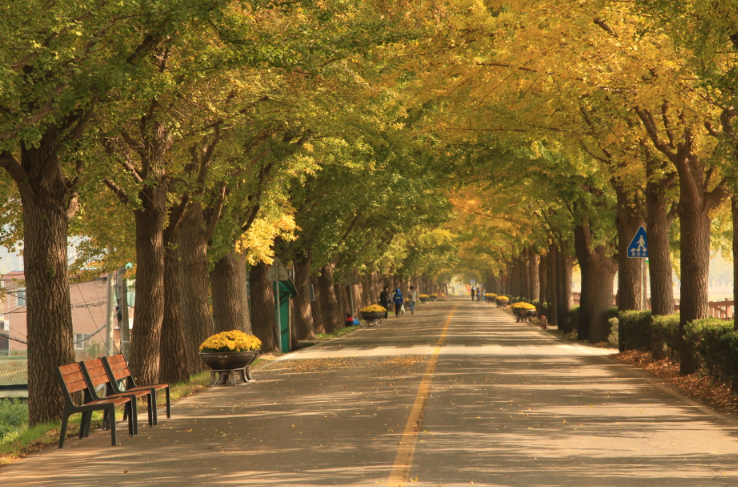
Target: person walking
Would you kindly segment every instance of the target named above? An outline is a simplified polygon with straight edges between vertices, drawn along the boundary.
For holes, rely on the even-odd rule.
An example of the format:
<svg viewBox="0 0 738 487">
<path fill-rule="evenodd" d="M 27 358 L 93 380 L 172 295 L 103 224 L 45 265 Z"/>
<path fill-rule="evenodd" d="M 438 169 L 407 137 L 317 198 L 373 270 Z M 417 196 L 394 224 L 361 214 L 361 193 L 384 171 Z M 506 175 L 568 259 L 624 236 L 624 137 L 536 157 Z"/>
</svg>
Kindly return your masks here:
<svg viewBox="0 0 738 487">
<path fill-rule="evenodd" d="M 404 298 L 402 295 L 401 291 L 398 287 L 394 293 L 392 297 L 395 309 L 395 314 L 397 318 L 399 318 L 402 307 L 404 303 Z"/>
<path fill-rule="evenodd" d="M 474 301 L 475 297 L 475 292 L 476 290 L 474 286 L 472 286 L 470 291 L 471 293 L 471 298 L 472 302 Z"/>
<path fill-rule="evenodd" d="M 392 301 L 392 296 L 388 289 L 388 286 L 384 286 L 383 290 L 380 294 L 379 299 L 379 304 L 386 309 L 384 316 L 384 320 L 388 318 L 388 311 L 390 308 Z"/>
<path fill-rule="evenodd" d="M 409 301 L 409 306 L 411 313 L 411 315 L 414 315 L 414 312 L 415 304 L 418 298 L 418 294 L 417 290 L 414 289 L 414 286 L 410 286 L 410 289 L 408 297 Z"/>
</svg>

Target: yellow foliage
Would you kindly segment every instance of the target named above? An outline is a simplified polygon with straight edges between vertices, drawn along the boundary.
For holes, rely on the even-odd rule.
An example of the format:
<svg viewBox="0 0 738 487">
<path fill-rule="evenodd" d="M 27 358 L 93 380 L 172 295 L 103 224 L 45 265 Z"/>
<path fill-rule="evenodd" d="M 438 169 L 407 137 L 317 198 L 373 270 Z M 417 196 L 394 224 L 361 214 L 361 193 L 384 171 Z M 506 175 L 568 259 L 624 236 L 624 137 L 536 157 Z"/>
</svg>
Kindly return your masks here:
<svg viewBox="0 0 738 487">
<path fill-rule="evenodd" d="M 371 306 L 367 306 L 360 309 L 360 313 L 372 313 L 379 312 L 383 313 L 387 312 L 387 309 L 379 305 L 369 305 Z"/>
<path fill-rule="evenodd" d="M 200 353 L 231 352 L 255 351 L 261 349 L 261 341 L 256 337 L 237 330 L 222 332 L 211 336 L 200 345 L 199 349 Z"/>
<path fill-rule="evenodd" d="M 529 303 L 523 302 L 518 302 L 513 304 L 512 304 L 510 308 L 515 309 L 535 310 L 536 308 L 535 306 Z"/>
</svg>

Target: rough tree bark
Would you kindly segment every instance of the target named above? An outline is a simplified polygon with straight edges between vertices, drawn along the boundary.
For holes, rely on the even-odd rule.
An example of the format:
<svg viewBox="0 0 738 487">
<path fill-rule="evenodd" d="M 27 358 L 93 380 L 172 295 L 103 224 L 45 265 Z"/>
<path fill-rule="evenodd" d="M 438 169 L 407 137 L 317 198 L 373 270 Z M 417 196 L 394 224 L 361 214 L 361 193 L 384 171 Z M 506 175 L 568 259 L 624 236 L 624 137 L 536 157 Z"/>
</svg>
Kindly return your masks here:
<svg viewBox="0 0 738 487">
<path fill-rule="evenodd" d="M 547 258 L 548 262 L 547 279 L 548 277 L 547 289 L 548 297 L 550 298 L 549 321 L 549 325 L 559 327 L 559 315 L 558 311 L 559 305 L 559 293 L 558 289 L 559 283 L 557 277 L 559 264 L 557 263 L 559 255 L 558 246 L 552 239 L 549 243 L 549 249 Z"/>
<path fill-rule="evenodd" d="M 520 268 L 522 275 L 521 283 L 522 283 L 521 295 L 527 299 L 532 299 L 531 284 L 530 256 L 529 249 L 525 248 L 522 253 L 520 260 Z"/>
<path fill-rule="evenodd" d="M 293 321 L 297 339 L 302 340 L 314 340 L 316 336 L 313 319 L 309 291 L 311 262 L 311 258 L 308 254 L 294 261 L 295 286 L 298 294 L 293 300 L 294 312 L 294 319 Z"/>
<path fill-rule="evenodd" d="M 540 255 L 540 260 L 538 268 L 539 272 L 539 276 L 538 280 L 539 284 L 539 299 L 542 304 L 548 301 L 548 291 L 547 286 L 548 280 L 547 273 L 548 267 L 548 263 L 547 256 L 543 255 Z"/>
<path fill-rule="evenodd" d="M 190 202 L 183 217 L 180 241 L 180 286 L 183 298 L 182 304 L 184 329 L 186 340 L 185 354 L 190 372 L 194 373 L 204 371 L 207 367 L 198 355 L 198 349 L 200 344 L 213 334 L 214 330 L 209 304 L 209 278 L 207 249 L 208 251 L 208 238 L 203 217 L 200 202 Z"/>
<path fill-rule="evenodd" d="M 182 314 L 182 302 L 179 281 L 180 266 L 179 257 L 179 249 L 180 225 L 179 216 L 174 216 L 178 210 L 180 214 L 186 202 L 181 207 L 171 212 L 169 222 L 164 232 L 164 280 L 165 284 L 164 305 L 164 314 L 161 332 L 159 381 L 167 383 L 189 382 L 189 374 L 185 343 L 185 338 Z"/>
<path fill-rule="evenodd" d="M 651 310 L 653 315 L 669 315 L 675 312 L 673 281 L 673 273 L 669 243 L 669 232 L 675 215 L 667 208 L 667 190 L 672 187 L 676 179 L 676 173 L 672 172 L 665 177 L 655 180 L 655 174 L 660 165 L 654 158 L 649 158 L 647 165 L 647 181 L 645 193 L 648 229 L 649 267 L 651 295 Z"/>
<path fill-rule="evenodd" d="M 159 383 L 159 372 L 161 329 L 164 315 L 164 254 L 163 235 L 167 204 L 167 183 L 162 179 L 156 184 L 146 184 L 140 191 L 141 208 L 134 209 L 136 227 L 136 304 L 131 342 L 130 368 L 136 381 L 145 384 Z"/>
<path fill-rule="evenodd" d="M 591 318 L 591 323 L 589 329 L 589 341 L 593 343 L 606 342 L 609 336 L 610 329 L 606 314 L 607 310 L 612 306 L 613 286 L 615 274 L 617 270 L 617 259 L 607 255 L 608 249 L 602 245 L 598 245 L 590 254 L 590 265 L 589 278 L 591 290 L 589 301 L 589 314 Z"/>
<path fill-rule="evenodd" d="M 26 303 L 27 317 L 29 420 L 31 426 L 60 419 L 63 407 L 63 399 L 54 375 L 54 367 L 74 363 L 75 359 L 67 258 L 67 236 L 68 222 L 78 209 L 77 197 L 71 182 L 64 176 L 57 153 L 60 142 L 56 128 L 48 128 L 37 147 L 21 145 L 20 163 L 8 152 L 0 150 L 0 165 L 11 175 L 19 190 L 22 204 L 24 240 L 24 275 L 26 286 Z"/>
<path fill-rule="evenodd" d="M 262 341 L 262 353 L 279 353 L 278 347 L 275 300 L 273 289 L 273 283 L 269 282 L 268 277 L 269 265 L 261 262 L 251 268 L 250 278 L 251 286 L 251 299 L 252 333 Z"/>
<path fill-rule="evenodd" d="M 318 279 L 318 283 L 320 291 L 321 309 L 323 313 L 323 323 L 327 334 L 341 329 L 343 325 L 341 317 L 341 313 L 335 292 L 333 278 L 333 263 L 328 263 L 322 267 Z"/>
<path fill-rule="evenodd" d="M 246 290 L 246 262 L 232 251 L 219 258 L 210 274 L 212 295 L 213 321 L 216 333 L 233 330 L 239 330 L 250 334 L 251 330 Z"/>
<path fill-rule="evenodd" d="M 619 299 L 618 306 L 620 310 L 635 310 L 641 308 L 641 298 L 642 292 L 640 284 L 641 259 L 628 257 L 627 252 L 628 245 L 639 228 L 643 223 L 643 218 L 640 211 L 642 205 L 634 191 L 628 189 L 621 182 L 613 180 L 612 184 L 615 190 L 617 199 L 616 217 L 615 222 L 618 236 L 617 249 L 618 271 L 618 287 Z"/>
<path fill-rule="evenodd" d="M 313 318 L 314 328 L 316 333 L 325 333 L 326 331 L 323 321 L 323 313 L 321 304 L 320 291 L 317 276 L 311 275 L 310 278 L 310 284 L 312 284 L 314 289 L 315 301 L 311 302 L 311 313 Z"/>
<path fill-rule="evenodd" d="M 528 254 L 529 285 L 529 298 L 532 300 L 540 300 L 539 287 L 539 255 L 534 251 L 529 249 Z"/>
<path fill-rule="evenodd" d="M 734 317 L 734 330 L 738 331 L 738 285 L 735 284 L 738 283 L 738 195 L 734 194 L 731 199 L 733 232 L 732 235 L 733 266 L 734 282 L 733 292 L 734 298 L 734 305 L 733 309 Z M 734 388 L 734 392 L 736 392 L 736 388 Z"/>
</svg>

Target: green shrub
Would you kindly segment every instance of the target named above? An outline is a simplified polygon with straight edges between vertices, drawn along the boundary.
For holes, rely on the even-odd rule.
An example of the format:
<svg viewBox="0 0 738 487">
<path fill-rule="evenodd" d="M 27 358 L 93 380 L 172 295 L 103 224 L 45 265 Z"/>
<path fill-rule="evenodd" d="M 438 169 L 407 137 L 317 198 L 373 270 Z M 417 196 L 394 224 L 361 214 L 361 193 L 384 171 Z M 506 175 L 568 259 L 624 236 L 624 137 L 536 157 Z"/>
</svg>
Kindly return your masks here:
<svg viewBox="0 0 738 487">
<path fill-rule="evenodd" d="M 641 311 L 629 310 L 617 313 L 618 325 L 618 339 L 620 351 L 633 350 L 646 351 L 650 351 L 652 342 L 652 317 L 650 311 Z M 610 314 L 610 310 L 608 310 L 608 315 Z"/>
<path fill-rule="evenodd" d="M 659 360 L 667 358 L 674 362 L 679 362 L 681 343 L 679 328 L 680 315 L 678 314 L 663 316 L 653 316 L 651 326 L 651 346 L 649 350 L 655 360 Z"/>
<path fill-rule="evenodd" d="M 532 300 L 531 303 L 532 304 L 538 308 L 541 304 L 541 302 L 540 301 L 536 299 L 537 300 Z"/>
<path fill-rule="evenodd" d="M 12 433 L 19 432 L 26 428 L 28 423 L 28 409 L 27 405 L 22 403 L 16 399 L 10 399 L 8 400 L 0 400 L 0 440 Z"/>
<path fill-rule="evenodd" d="M 617 317 L 607 319 L 610 330 L 610 333 L 608 337 L 608 343 L 614 347 L 619 349 L 619 321 Z"/>
<path fill-rule="evenodd" d="M 691 351 L 696 352 L 697 361 L 696 365 L 701 366 L 713 380 L 733 386 L 734 392 L 738 381 L 738 332 L 733 330 L 733 322 L 714 318 L 709 318 L 689 323 L 685 331 L 685 340 Z"/>
</svg>

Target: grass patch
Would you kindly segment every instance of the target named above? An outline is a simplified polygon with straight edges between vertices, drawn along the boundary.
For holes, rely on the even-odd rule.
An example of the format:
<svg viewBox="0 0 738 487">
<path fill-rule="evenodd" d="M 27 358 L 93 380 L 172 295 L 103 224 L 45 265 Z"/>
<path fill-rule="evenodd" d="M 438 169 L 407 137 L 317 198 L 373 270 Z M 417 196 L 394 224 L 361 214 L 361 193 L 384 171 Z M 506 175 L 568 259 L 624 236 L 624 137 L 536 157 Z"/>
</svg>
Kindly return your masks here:
<svg viewBox="0 0 738 487">
<path fill-rule="evenodd" d="M 363 328 L 363 326 L 353 326 L 349 327 L 345 327 L 336 331 L 332 333 L 317 333 L 317 340 L 320 342 L 328 341 L 329 340 L 347 335 L 359 329 Z"/>
</svg>

